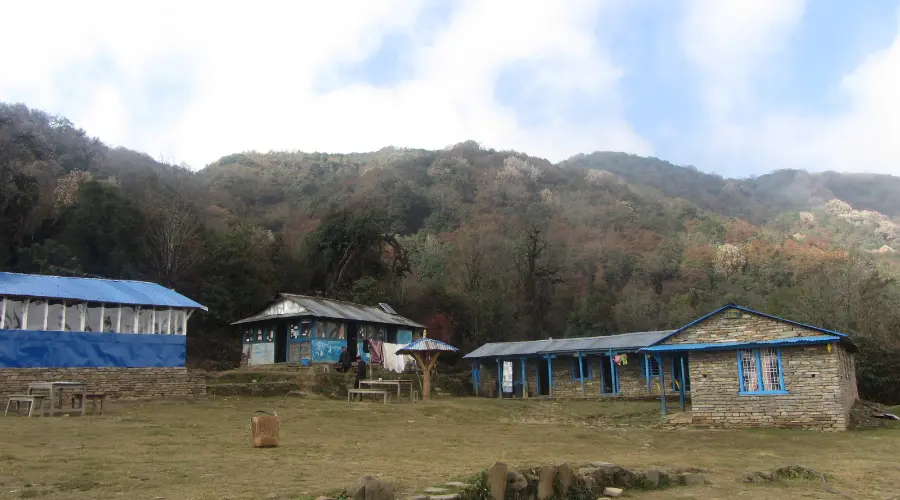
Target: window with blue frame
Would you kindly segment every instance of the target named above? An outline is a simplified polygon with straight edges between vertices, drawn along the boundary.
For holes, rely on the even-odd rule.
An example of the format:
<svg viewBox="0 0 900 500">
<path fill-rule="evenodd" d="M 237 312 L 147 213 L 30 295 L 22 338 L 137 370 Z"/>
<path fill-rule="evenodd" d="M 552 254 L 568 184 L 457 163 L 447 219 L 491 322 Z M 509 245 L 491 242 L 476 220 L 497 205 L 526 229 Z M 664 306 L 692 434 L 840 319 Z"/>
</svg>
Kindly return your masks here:
<svg viewBox="0 0 900 500">
<path fill-rule="evenodd" d="M 740 393 L 753 395 L 758 394 L 782 394 L 786 393 L 780 355 L 780 351 L 776 348 L 761 348 L 761 349 L 738 350 L 738 366 L 740 386 Z"/>
<path fill-rule="evenodd" d="M 572 380 L 580 380 L 579 357 L 572 357 L 572 365 L 571 372 Z M 585 380 L 592 380 L 592 373 L 591 368 L 588 357 L 582 357 L 582 364 Z"/>
</svg>

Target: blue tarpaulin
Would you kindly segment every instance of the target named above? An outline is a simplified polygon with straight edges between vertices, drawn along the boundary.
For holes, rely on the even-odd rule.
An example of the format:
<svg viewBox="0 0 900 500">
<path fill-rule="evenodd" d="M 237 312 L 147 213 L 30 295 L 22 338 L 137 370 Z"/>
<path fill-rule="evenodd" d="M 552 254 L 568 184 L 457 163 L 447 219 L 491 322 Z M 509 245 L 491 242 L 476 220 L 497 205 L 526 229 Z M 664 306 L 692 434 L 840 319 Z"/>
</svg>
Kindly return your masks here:
<svg viewBox="0 0 900 500">
<path fill-rule="evenodd" d="M 38 331 L 20 330 L 0 330 L 0 368 L 65 368 L 84 367 L 89 368 L 122 367 L 134 368 L 145 367 L 185 367 L 186 337 L 182 335 L 126 334 L 91 332 Z"/>
</svg>

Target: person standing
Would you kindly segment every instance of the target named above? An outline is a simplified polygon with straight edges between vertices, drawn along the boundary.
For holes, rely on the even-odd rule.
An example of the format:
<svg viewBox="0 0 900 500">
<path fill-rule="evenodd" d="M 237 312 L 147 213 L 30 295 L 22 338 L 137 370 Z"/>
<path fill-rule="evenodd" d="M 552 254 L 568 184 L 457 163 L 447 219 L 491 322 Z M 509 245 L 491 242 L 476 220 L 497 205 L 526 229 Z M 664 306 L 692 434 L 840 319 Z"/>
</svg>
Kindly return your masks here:
<svg viewBox="0 0 900 500">
<path fill-rule="evenodd" d="M 357 368 L 355 384 L 355 388 L 360 388 L 360 381 L 366 378 L 366 364 L 361 357 L 362 356 L 357 356 L 356 361 L 357 359 Z"/>
<path fill-rule="evenodd" d="M 350 370 L 351 364 L 351 360 L 350 355 L 345 346 L 342 346 L 340 355 L 338 361 L 336 365 L 336 369 L 340 372 L 346 372 Z"/>
</svg>

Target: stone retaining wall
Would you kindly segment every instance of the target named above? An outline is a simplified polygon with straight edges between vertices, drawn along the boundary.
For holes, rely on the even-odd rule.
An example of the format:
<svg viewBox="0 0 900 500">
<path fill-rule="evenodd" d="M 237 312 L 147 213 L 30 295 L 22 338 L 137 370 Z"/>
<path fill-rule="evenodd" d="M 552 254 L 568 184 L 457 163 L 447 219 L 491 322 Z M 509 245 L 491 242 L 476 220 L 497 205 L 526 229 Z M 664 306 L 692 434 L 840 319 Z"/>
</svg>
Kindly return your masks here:
<svg viewBox="0 0 900 500">
<path fill-rule="evenodd" d="M 26 393 L 29 382 L 66 381 L 85 381 L 88 385 L 88 392 L 105 393 L 109 399 L 127 400 L 161 398 L 197 398 L 204 397 L 206 393 L 206 380 L 202 373 L 190 371 L 186 368 L 34 368 L 22 369 L 2 368 L 0 372 L 0 398 L 5 399 L 9 394 Z"/>
</svg>

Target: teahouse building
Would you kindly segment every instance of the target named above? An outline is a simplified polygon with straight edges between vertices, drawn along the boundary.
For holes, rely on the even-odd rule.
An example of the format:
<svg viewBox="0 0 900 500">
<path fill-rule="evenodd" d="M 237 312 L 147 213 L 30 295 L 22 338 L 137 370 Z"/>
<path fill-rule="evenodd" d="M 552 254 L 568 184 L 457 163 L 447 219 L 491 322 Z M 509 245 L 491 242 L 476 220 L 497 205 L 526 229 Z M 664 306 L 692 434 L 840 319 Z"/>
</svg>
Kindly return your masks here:
<svg viewBox="0 0 900 500">
<path fill-rule="evenodd" d="M 665 337 L 672 331 L 651 331 L 606 336 L 514 342 L 488 343 L 463 357 L 473 361 L 473 381 L 476 394 L 488 397 L 595 397 L 616 396 L 639 397 L 654 396 L 661 393 L 661 366 L 670 373 L 668 380 L 672 381 L 671 370 L 679 370 L 681 365 L 670 360 L 664 365 L 659 365 L 653 357 L 649 361 L 643 356 L 637 356 L 637 351 Z"/>
<path fill-rule="evenodd" d="M 773 316 L 733 304 L 729 304 L 676 330 L 625 334 L 596 337 L 485 344 L 464 357 L 473 361 L 473 383 L 476 394 L 491 397 L 636 397 L 659 396 L 664 417 L 667 397 L 678 396 L 681 413 L 677 415 L 679 423 L 727 427 L 792 427 L 842 431 L 849 426 L 849 414 L 858 397 L 854 362 L 855 344 L 845 334 Z"/>
<path fill-rule="evenodd" d="M 333 363 L 337 361 L 342 347 L 346 347 L 352 358 L 360 355 L 368 362 L 368 340 L 373 339 L 388 344 L 402 346 L 421 338 L 425 326 L 399 315 L 387 304 L 380 304 L 376 307 L 326 298 L 282 293 L 260 313 L 233 323 L 241 328 L 243 347 L 242 365 L 257 365 L 277 363 Z"/>
<path fill-rule="evenodd" d="M 92 391 L 103 392 L 112 398 L 174 397 L 203 395 L 203 382 L 189 375 L 185 366 L 188 320 L 196 310 L 207 310 L 202 305 L 158 284 L 136 281 L 66 277 L 0 272 L 0 395 L 24 390 L 30 381 L 74 380 L 87 381 Z"/>
<path fill-rule="evenodd" d="M 691 378 L 691 408 L 679 422 L 728 427 L 793 427 L 829 430 L 846 430 L 849 424 L 849 414 L 858 397 L 854 359 L 856 347 L 850 338 L 845 334 L 770 315 L 733 304 L 729 304 L 674 331 L 641 351 L 659 362 L 666 362 L 671 359 L 689 359 Z M 665 416 L 666 408 L 664 398 L 661 405 Z"/>
</svg>

